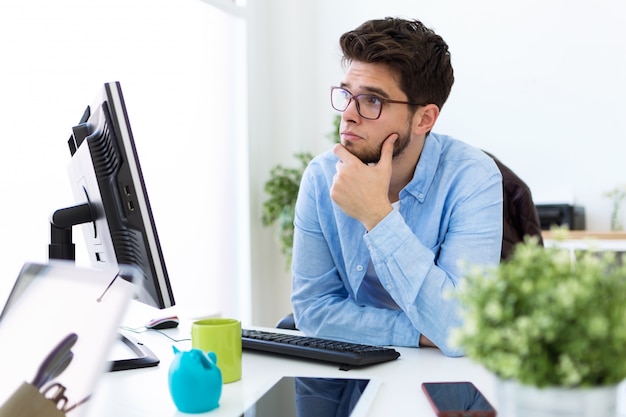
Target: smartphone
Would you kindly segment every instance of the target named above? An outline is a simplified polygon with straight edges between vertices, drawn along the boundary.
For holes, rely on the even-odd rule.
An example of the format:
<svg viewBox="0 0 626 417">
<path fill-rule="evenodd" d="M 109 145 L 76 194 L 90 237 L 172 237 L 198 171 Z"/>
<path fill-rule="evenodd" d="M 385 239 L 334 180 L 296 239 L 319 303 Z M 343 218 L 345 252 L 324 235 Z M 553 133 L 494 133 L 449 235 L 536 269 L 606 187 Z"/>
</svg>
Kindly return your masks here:
<svg viewBox="0 0 626 417">
<path fill-rule="evenodd" d="M 422 384 L 422 389 L 429 400 L 435 412 L 438 417 L 496 417 L 496 410 L 475 386 L 470 382 L 432 382 Z"/>
</svg>

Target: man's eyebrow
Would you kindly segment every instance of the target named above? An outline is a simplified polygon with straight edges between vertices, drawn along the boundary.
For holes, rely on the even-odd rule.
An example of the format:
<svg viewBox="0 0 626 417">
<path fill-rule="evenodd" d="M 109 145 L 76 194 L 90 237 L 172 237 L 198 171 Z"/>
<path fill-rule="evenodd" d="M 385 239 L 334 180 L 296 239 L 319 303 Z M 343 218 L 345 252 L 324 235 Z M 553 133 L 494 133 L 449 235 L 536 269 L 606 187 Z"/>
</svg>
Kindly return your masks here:
<svg viewBox="0 0 626 417">
<path fill-rule="evenodd" d="M 384 90 L 379 87 L 373 86 L 365 86 L 362 88 L 363 92 L 357 94 L 373 94 L 381 97 L 382 98 L 389 98 L 389 96 Z M 357 95 L 352 91 L 350 90 L 349 86 L 345 82 L 341 82 L 339 87 L 345 88 L 345 89 L 350 91 L 351 93 Z"/>
<path fill-rule="evenodd" d="M 372 86 L 366 86 L 365 85 L 364 90 L 369 93 L 375 94 L 382 97 L 383 98 L 388 98 L 389 96 L 384 90 L 378 87 Z"/>
</svg>

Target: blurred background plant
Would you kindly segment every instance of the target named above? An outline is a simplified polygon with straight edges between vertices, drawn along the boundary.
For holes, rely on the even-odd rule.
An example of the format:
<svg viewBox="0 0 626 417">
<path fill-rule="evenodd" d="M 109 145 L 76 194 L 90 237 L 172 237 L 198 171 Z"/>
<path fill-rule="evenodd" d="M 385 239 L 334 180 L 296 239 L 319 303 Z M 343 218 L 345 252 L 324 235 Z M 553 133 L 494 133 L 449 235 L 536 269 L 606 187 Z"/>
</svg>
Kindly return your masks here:
<svg viewBox="0 0 626 417">
<path fill-rule="evenodd" d="M 621 217 L 621 208 L 623 203 L 626 198 L 626 184 L 621 184 L 621 185 L 606 193 L 605 192 L 605 196 L 611 199 L 612 205 L 611 223 L 610 226 L 612 231 L 620 231 L 624 230 L 624 226 Z"/>
<path fill-rule="evenodd" d="M 291 261 L 293 238 L 293 223 L 295 211 L 295 204 L 303 172 L 313 157 L 311 153 L 306 152 L 304 153 L 297 153 L 293 156 L 300 161 L 300 166 L 296 168 L 285 167 L 279 164 L 273 167 L 270 172 L 270 178 L 265 184 L 265 192 L 270 196 L 263 204 L 262 222 L 264 226 L 270 226 L 276 224 L 278 236 L 282 253 L 287 257 L 287 266 L 289 266 Z"/>
<path fill-rule="evenodd" d="M 266 228 L 276 224 L 281 253 L 286 256 L 286 268 L 290 267 L 291 262 L 293 239 L 293 224 L 295 212 L 295 205 L 302 176 L 304 171 L 314 156 L 308 152 L 301 152 L 293 155 L 300 162 L 297 167 L 286 167 L 280 164 L 274 166 L 270 171 L 270 177 L 266 183 L 264 189 L 269 198 L 263 202 L 262 223 Z M 341 115 L 337 114 L 333 120 L 333 130 L 326 136 L 335 143 L 340 143 L 339 128 Z"/>
</svg>

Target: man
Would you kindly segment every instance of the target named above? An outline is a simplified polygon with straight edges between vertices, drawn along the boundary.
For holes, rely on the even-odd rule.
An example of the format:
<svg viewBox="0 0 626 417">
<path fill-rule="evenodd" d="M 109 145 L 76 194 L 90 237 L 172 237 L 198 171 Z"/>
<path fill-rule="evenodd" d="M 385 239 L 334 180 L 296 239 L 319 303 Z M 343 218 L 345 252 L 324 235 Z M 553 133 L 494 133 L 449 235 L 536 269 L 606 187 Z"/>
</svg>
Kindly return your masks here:
<svg viewBox="0 0 626 417">
<path fill-rule="evenodd" d="M 386 18 L 369 21 L 340 37 L 346 74 L 340 86 L 331 88 L 331 105 L 342 114 L 340 126 L 341 143 L 312 161 L 303 175 L 296 206 L 292 269 L 293 275 L 292 303 L 297 327 L 308 335 L 368 344 L 406 346 L 435 346 L 448 356 L 463 355 L 462 349 L 448 344 L 450 330 L 461 324 L 458 301 L 448 293 L 458 287 L 469 264 L 492 265 L 499 263 L 502 240 L 502 188 L 501 175 L 493 160 L 479 150 L 450 137 L 431 132 L 454 81 L 448 46 L 443 39 L 418 21 Z"/>
</svg>

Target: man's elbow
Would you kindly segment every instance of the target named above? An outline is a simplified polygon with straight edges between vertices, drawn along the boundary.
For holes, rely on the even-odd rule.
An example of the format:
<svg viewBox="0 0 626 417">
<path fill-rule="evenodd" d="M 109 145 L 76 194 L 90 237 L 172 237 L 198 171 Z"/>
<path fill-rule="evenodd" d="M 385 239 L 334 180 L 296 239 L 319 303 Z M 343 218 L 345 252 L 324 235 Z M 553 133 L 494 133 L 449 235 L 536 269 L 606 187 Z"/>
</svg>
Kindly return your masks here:
<svg viewBox="0 0 626 417">
<path fill-rule="evenodd" d="M 459 347 L 443 346 L 439 347 L 439 348 L 444 355 L 450 357 L 461 357 L 465 355 L 465 351 L 461 348 Z"/>
<path fill-rule="evenodd" d="M 420 335 L 420 347 L 435 347 L 439 349 L 445 356 L 452 357 L 460 357 L 465 355 L 464 351 L 461 347 L 455 346 L 445 343 L 436 344 L 423 335 Z"/>
</svg>

